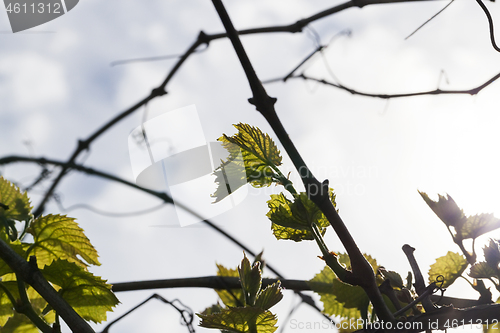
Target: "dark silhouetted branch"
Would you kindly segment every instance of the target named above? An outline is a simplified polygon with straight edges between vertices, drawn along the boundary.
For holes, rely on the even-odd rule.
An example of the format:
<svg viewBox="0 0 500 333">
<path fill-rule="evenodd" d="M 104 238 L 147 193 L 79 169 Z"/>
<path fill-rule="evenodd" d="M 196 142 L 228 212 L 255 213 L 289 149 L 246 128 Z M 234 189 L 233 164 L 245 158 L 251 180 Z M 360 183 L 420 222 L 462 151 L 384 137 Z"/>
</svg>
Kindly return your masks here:
<svg viewBox="0 0 500 333">
<path fill-rule="evenodd" d="M 323 79 L 319 79 L 308 76 L 304 74 L 294 75 L 286 78 L 286 80 L 297 79 L 301 79 L 307 81 L 311 81 L 344 90 L 354 95 L 358 95 L 363 96 L 384 99 L 388 99 L 408 97 L 428 95 L 437 95 L 456 94 L 477 95 L 482 90 L 500 78 L 500 72 L 482 84 L 474 88 L 465 90 L 446 90 L 438 89 L 420 92 L 396 94 L 380 94 L 360 92 L 360 91 L 350 88 L 340 84 L 330 82 Z M 265 81 L 265 83 L 271 83 L 285 81 L 285 78 L 278 78 Z"/>
<path fill-rule="evenodd" d="M 413 254 L 416 249 L 406 244 L 402 248 L 405 255 L 406 255 L 412 269 L 413 273 L 415 277 L 415 281 L 414 286 L 416 291 L 419 296 L 424 296 L 428 290 L 425 285 L 425 283 L 420 269 Z M 424 297 L 422 300 L 422 304 L 426 312 L 430 312 L 436 309 L 429 297 Z"/>
<path fill-rule="evenodd" d="M 405 38 L 405 40 L 409 39 L 412 36 L 417 32 L 431 21 L 440 14 L 454 2 L 454 0 L 451 0 L 445 7 L 440 10 L 430 18 L 427 20 L 416 29 L 409 35 Z"/>
<path fill-rule="evenodd" d="M 221 0 L 212 0 L 237 55 L 244 70 L 253 95 L 249 100 L 264 117 L 270 125 L 300 174 L 309 198 L 319 207 L 331 224 L 347 251 L 351 262 L 352 272 L 341 268 L 343 273 L 337 275 L 346 282 L 363 287 L 380 319 L 386 321 L 390 321 L 394 319 L 383 299 L 376 283 L 374 272 L 371 266 L 362 254 L 347 228 L 338 214 L 329 198 L 328 182 L 320 183 L 312 174 L 288 135 L 276 113 L 274 106 L 276 99 L 269 96 L 256 74 L 230 18 Z M 324 258 L 327 263 L 337 261 L 332 255 L 324 254 Z"/>
<path fill-rule="evenodd" d="M 482 0 L 477 0 L 475 1 L 479 4 L 486 16 L 488 21 L 490 36 L 490 40 L 493 47 L 496 51 L 500 52 L 500 48 L 497 45 L 495 40 L 494 29 L 493 20 L 491 15 L 485 4 L 484 4 Z"/>
<path fill-rule="evenodd" d="M 156 299 L 162 301 L 162 302 L 171 306 L 180 314 L 182 324 L 187 327 L 188 331 L 191 333 L 195 333 L 193 325 L 194 314 L 192 310 L 177 299 L 170 301 L 157 294 L 154 294 L 116 319 L 107 324 L 101 333 L 108 333 L 110 328 L 115 324 L 151 300 Z M 179 306 L 175 304 L 179 302 Z"/>
<path fill-rule="evenodd" d="M 181 288 L 199 288 L 222 289 L 230 288 L 235 289 L 241 288 L 240 280 L 236 277 L 209 276 L 203 277 L 171 279 L 150 280 L 144 281 L 130 282 L 112 283 L 112 290 L 115 292 L 121 292 L 142 290 Z M 331 287 L 331 283 L 286 279 L 263 278 L 262 283 L 263 288 L 280 280 L 282 287 L 288 290 L 299 291 L 326 290 Z M 432 295 L 429 297 L 439 305 L 452 305 L 456 308 L 464 308 L 479 305 L 478 300 L 473 300 L 449 297 L 443 296 L 443 297 Z"/>
</svg>

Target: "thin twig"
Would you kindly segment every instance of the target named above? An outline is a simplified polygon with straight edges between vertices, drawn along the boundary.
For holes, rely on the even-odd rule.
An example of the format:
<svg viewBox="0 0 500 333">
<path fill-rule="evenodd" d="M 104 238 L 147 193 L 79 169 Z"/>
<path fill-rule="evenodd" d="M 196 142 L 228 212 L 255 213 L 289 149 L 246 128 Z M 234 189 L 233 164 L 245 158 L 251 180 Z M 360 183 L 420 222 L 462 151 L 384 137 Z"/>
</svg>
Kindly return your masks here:
<svg viewBox="0 0 500 333">
<path fill-rule="evenodd" d="M 452 4 L 454 1 L 455 0 L 451 0 L 447 5 L 427 20 L 415 30 L 409 35 L 405 38 L 405 40 L 409 39 L 412 36 L 423 27 L 436 17 Z"/>
<path fill-rule="evenodd" d="M 494 76 L 484 83 L 474 88 L 469 89 L 465 90 L 449 90 L 437 89 L 433 90 L 410 93 L 392 94 L 381 94 L 361 92 L 357 90 L 338 84 L 330 82 L 325 80 L 312 77 L 302 74 L 289 77 L 287 80 L 296 79 L 301 79 L 307 81 L 311 81 L 323 84 L 329 86 L 344 90 L 354 95 L 358 95 L 362 96 L 378 98 L 383 99 L 391 99 L 398 98 L 419 96 L 428 95 L 440 95 L 455 94 L 476 95 L 482 90 L 494 82 L 500 77 L 500 72 Z M 283 81 L 283 78 L 278 78 L 270 80 L 264 82 L 270 83 L 274 82 Z"/>
</svg>

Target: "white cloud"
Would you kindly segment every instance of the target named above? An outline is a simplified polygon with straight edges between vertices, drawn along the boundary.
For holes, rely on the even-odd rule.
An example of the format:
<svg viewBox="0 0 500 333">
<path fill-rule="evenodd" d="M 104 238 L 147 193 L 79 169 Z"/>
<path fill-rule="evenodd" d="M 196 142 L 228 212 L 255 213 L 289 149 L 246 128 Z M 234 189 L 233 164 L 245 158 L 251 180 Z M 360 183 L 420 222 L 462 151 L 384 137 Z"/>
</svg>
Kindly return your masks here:
<svg viewBox="0 0 500 333">
<path fill-rule="evenodd" d="M 34 52 L 25 52 L 20 54 L 5 56 L 0 59 L 0 74 L 3 79 L 0 83 L 1 97 L 5 104 L 10 105 L 12 110 L 21 111 L 32 108 L 41 108 L 48 105 L 52 105 L 65 102 L 67 95 L 67 86 L 63 67 L 56 61 L 49 58 L 41 56 Z"/>
</svg>

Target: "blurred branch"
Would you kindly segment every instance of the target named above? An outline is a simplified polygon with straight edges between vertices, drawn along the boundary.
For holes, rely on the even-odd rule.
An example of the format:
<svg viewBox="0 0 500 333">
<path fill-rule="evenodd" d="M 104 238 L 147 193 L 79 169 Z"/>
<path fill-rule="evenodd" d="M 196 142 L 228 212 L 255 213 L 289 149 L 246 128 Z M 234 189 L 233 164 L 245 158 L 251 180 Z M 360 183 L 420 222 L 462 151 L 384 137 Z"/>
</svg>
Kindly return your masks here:
<svg viewBox="0 0 500 333">
<path fill-rule="evenodd" d="M 206 44 L 207 48 L 210 41 L 227 37 L 227 33 L 208 35 L 201 31 L 196 40 L 179 59 L 170 71 L 163 82 L 157 88 L 153 89 L 149 95 L 128 109 L 119 114 L 105 124 L 85 140 L 79 140 L 77 146 L 66 163 L 70 164 L 76 162 L 77 157 L 84 151 L 89 149 L 94 140 L 95 140 L 120 121 L 138 109 L 157 97 L 167 94 L 165 90 L 166 86 L 184 63 L 197 49 L 201 45 Z M 312 22 L 333 14 L 352 7 L 362 7 L 367 5 L 389 3 L 415 1 L 436 1 L 434 0 L 352 0 L 326 10 L 304 19 L 298 21 L 293 24 L 243 30 L 237 33 L 241 35 L 261 33 L 282 32 L 300 32 L 306 26 Z M 35 216 L 41 215 L 47 202 L 52 196 L 56 188 L 68 171 L 67 167 L 63 167 L 51 185 L 34 211 Z"/>
<path fill-rule="evenodd" d="M 283 78 L 278 78 L 264 81 L 264 83 L 271 83 L 295 79 L 301 79 L 305 81 L 311 81 L 337 88 L 348 92 L 355 95 L 385 99 L 408 97 L 427 95 L 435 95 L 458 94 L 475 95 L 488 86 L 500 78 L 500 73 L 497 74 L 484 83 L 474 88 L 466 90 L 446 90 L 438 89 L 420 92 L 396 94 L 378 94 L 361 92 L 357 90 L 347 87 L 341 84 L 334 83 L 321 79 L 314 78 L 303 73 L 298 75 L 287 76 Z"/>
<path fill-rule="evenodd" d="M 64 207 L 61 202 L 61 200 L 56 200 L 58 205 L 61 211 L 65 213 L 75 210 L 80 209 L 84 209 L 92 212 L 99 215 L 108 217 L 119 218 L 137 216 L 148 214 L 152 212 L 156 211 L 166 206 L 164 202 L 159 205 L 145 209 L 136 211 L 126 212 L 111 212 L 102 210 L 87 204 L 75 204 L 69 207 Z"/>
<path fill-rule="evenodd" d="M 160 301 L 173 307 L 180 315 L 182 324 L 187 327 L 188 331 L 191 333 L 196 333 L 192 324 L 193 323 L 194 315 L 192 310 L 177 299 L 170 301 L 157 294 L 154 294 L 116 319 L 107 324 L 101 333 L 107 333 L 111 327 L 113 325 L 139 308 L 151 300 L 154 299 L 160 300 Z M 179 306 L 178 306 L 174 303 L 179 303 Z"/>
<path fill-rule="evenodd" d="M 69 164 L 68 163 L 44 158 L 36 158 L 21 156 L 7 156 L 9 157 L 0 158 L 0 165 L 4 165 L 12 163 L 21 162 L 36 163 L 42 165 L 42 166 L 48 164 L 82 172 L 91 175 L 100 177 L 109 180 L 114 181 L 154 196 L 162 200 L 166 203 L 174 203 L 172 198 L 167 193 L 151 190 L 125 180 L 105 172 L 100 171 L 87 167 L 73 163 Z M 231 235 L 219 227 L 209 220 L 204 218 L 192 210 L 190 208 L 179 203 L 175 203 L 176 205 L 192 215 L 198 218 L 203 222 L 255 258 L 256 253 Z M 301 298 L 303 302 L 308 304 L 319 312 L 322 310 L 317 306 L 312 298 L 297 291 L 297 295 Z M 266 262 L 266 267 L 280 278 L 284 276 L 268 262 Z"/>
</svg>

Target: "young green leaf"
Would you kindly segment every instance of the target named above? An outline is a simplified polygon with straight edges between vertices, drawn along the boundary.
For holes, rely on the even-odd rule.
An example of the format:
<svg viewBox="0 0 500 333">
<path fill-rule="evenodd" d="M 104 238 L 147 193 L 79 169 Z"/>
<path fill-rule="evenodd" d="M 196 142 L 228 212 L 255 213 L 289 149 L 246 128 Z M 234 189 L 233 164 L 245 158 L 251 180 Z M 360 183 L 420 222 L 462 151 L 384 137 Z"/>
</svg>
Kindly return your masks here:
<svg viewBox="0 0 500 333">
<path fill-rule="evenodd" d="M 256 264 L 258 261 L 260 264 L 260 269 L 262 273 L 264 270 L 265 264 L 265 260 L 261 257 L 263 257 L 263 251 L 260 252 L 260 253 L 256 255 L 252 264 L 252 266 Z"/>
<path fill-rule="evenodd" d="M 277 318 L 269 311 L 254 307 L 241 307 L 237 308 L 233 308 L 225 309 L 218 313 L 207 315 L 197 314 L 202 320 L 200 324 L 201 327 L 225 330 L 243 333 L 272 333 L 276 331 Z"/>
<path fill-rule="evenodd" d="M 243 292 L 241 288 L 237 289 L 223 290 L 215 290 L 223 303 L 228 307 L 240 307 L 244 306 L 245 302 L 245 298 Z M 221 265 L 217 264 L 218 271 L 217 272 L 217 276 L 234 277 L 239 277 L 238 269 L 228 269 Z"/>
<path fill-rule="evenodd" d="M 354 286 L 344 283 L 337 279 L 333 279 L 333 289 L 335 292 L 336 300 L 341 303 L 342 303 L 344 308 L 354 309 L 358 309 L 361 314 L 366 313 L 368 308 L 369 303 L 369 299 L 363 288 L 358 286 Z"/>
<path fill-rule="evenodd" d="M 0 203 L 2 204 L 0 207 L 0 218 L 9 220 L 24 221 L 28 221 L 31 217 L 31 207 L 29 199 L 26 192 L 25 193 L 21 193 L 18 187 L 17 187 L 2 177 L 0 177 Z"/>
<path fill-rule="evenodd" d="M 495 218 L 492 214 L 479 214 L 466 217 L 463 212 L 449 195 L 446 197 L 439 195 L 438 203 L 432 200 L 423 192 L 419 192 L 425 201 L 444 223 L 448 226 L 454 226 L 456 233 L 455 237 L 459 239 L 474 239 L 490 231 L 500 228 L 500 219 Z"/>
<path fill-rule="evenodd" d="M 111 291 L 111 285 L 107 284 L 106 281 L 94 275 L 75 263 L 64 260 L 55 260 L 49 265 L 44 267 L 41 271 L 45 278 L 50 282 L 60 287 L 59 292 L 64 299 L 68 302 L 83 319 L 99 323 L 106 320 L 106 312 L 110 311 L 120 302 Z"/>
<path fill-rule="evenodd" d="M 320 295 L 320 299 L 323 304 L 324 308 L 323 312 L 331 316 L 339 316 L 343 318 L 351 318 L 356 319 L 361 318 L 361 312 L 356 308 L 350 308 L 344 307 L 343 303 L 339 302 L 336 295 L 336 291 L 333 282 L 336 278 L 335 273 L 326 265 L 325 268 L 312 279 L 308 282 L 311 288 Z M 353 287 L 357 289 L 361 287 Z"/>
<path fill-rule="evenodd" d="M 8 319 L 14 315 L 14 306 L 7 293 L 8 291 L 15 299 L 19 299 L 19 293 L 16 281 L 2 281 L 0 289 L 0 327 L 4 326 Z"/>
<path fill-rule="evenodd" d="M 252 267 L 248 259 L 245 255 L 238 270 L 241 284 L 243 290 L 245 294 L 245 305 L 247 304 L 251 306 L 254 306 L 256 298 L 261 288 L 262 282 L 260 267 L 260 263 L 257 263 Z"/>
<path fill-rule="evenodd" d="M 448 226 L 452 226 L 458 231 L 460 230 L 466 219 L 462 209 L 460 209 L 452 198 L 448 194 L 446 199 L 444 196 L 438 195 L 438 200 L 437 202 L 430 199 L 426 193 L 418 191 L 424 200 L 440 219 Z"/>
<path fill-rule="evenodd" d="M 230 155 L 227 161 L 223 162 L 219 168 L 215 171 L 216 181 L 219 185 L 213 196 L 216 203 L 231 193 L 226 188 L 226 177 L 241 177 L 240 167 L 244 165 L 246 179 L 240 179 L 235 183 L 241 186 L 247 182 L 256 187 L 261 187 L 268 186 L 277 181 L 280 177 L 273 169 L 281 164 L 282 158 L 276 145 L 269 135 L 262 132 L 259 128 L 241 123 L 233 126 L 238 130 L 238 133 L 232 136 L 224 135 L 218 139 L 228 151 Z M 236 188 L 230 188 L 233 193 Z"/>
<path fill-rule="evenodd" d="M 486 262 L 478 262 L 473 265 L 470 270 L 469 275 L 470 277 L 478 279 L 485 278 L 497 277 L 498 279 L 498 270 L 492 267 Z"/>
<path fill-rule="evenodd" d="M 500 269 L 499 264 L 500 266 L 500 245 L 498 241 L 496 240 L 490 239 L 489 245 L 484 248 L 483 249 L 485 258 L 488 265 L 497 270 L 499 270 Z"/>
<path fill-rule="evenodd" d="M 66 259 L 77 264 L 85 267 L 87 264 L 100 265 L 97 252 L 76 222 L 75 219 L 67 217 L 63 215 L 49 215 L 40 217 L 33 221 L 29 229 L 29 233 L 33 235 L 34 241 L 29 250 L 28 256 L 35 255 L 38 263 L 40 267 L 50 264 L 53 260 L 60 259 Z M 85 260 L 81 260 L 79 256 Z"/>
<path fill-rule="evenodd" d="M 382 267 L 381 266 L 378 270 L 378 271 L 382 276 L 385 279 L 389 279 L 391 286 L 394 288 L 402 289 L 404 287 L 402 278 L 401 277 L 399 273 L 393 271 L 389 271 Z"/>
<path fill-rule="evenodd" d="M 215 304 L 206 308 L 205 310 L 201 312 L 201 314 L 206 315 L 208 315 L 221 312 L 223 309 L 223 307 L 218 303 L 216 304 Z"/>
<path fill-rule="evenodd" d="M 246 184 L 247 184 L 247 176 L 242 157 L 240 157 L 222 163 L 213 173 L 216 177 L 215 182 L 217 186 L 215 193 L 211 195 L 215 199 L 214 203 L 218 202 L 228 196 L 239 188 Z"/>
<path fill-rule="evenodd" d="M 0 327 L 4 326 L 0 331 L 4 333 L 4 327 L 7 331 L 14 332 L 24 332 L 24 330 L 31 330 L 34 325 L 29 325 L 30 321 L 24 315 L 19 316 L 19 314 L 14 311 L 14 307 L 12 302 L 8 296 L 7 291 L 15 301 L 20 299 L 18 284 L 15 278 L 15 274 L 10 274 L 12 275 L 2 277 L 4 281 L 1 282 L 0 293 Z M 26 291 L 31 306 L 37 315 L 43 318 L 47 324 L 52 324 L 55 320 L 55 315 L 54 311 L 47 313 L 43 313 L 43 309 L 47 307 L 47 303 L 32 287 L 28 287 Z M 27 319 L 28 320 L 24 320 L 23 317 Z"/>
<path fill-rule="evenodd" d="M 436 282 L 438 277 L 438 276 L 442 275 L 444 278 L 443 288 L 450 286 L 464 271 L 468 265 L 466 258 L 460 254 L 449 251 L 447 255 L 437 258 L 435 263 L 430 267 L 429 273 L 429 283 Z"/>
<path fill-rule="evenodd" d="M 345 253 L 338 253 L 338 261 L 346 267 L 346 269 L 351 270 L 351 265 L 349 256 Z M 369 263 L 371 265 L 374 272 L 377 272 L 380 267 L 377 262 L 375 258 L 374 259 L 371 255 L 364 253 L 366 254 L 362 254 Z"/>
<path fill-rule="evenodd" d="M 467 239 L 471 238 L 474 239 L 490 231 L 500 228 L 500 219 L 494 217 L 493 214 L 479 214 L 467 217 L 466 221 L 460 230 L 460 234 L 463 239 Z"/>
<path fill-rule="evenodd" d="M 283 297 L 281 290 L 280 281 L 268 286 L 260 292 L 255 303 L 255 306 L 264 310 L 268 310 L 269 309 L 280 301 Z"/>
<path fill-rule="evenodd" d="M 287 198 L 283 193 L 276 195 L 271 195 L 271 199 L 267 202 L 270 210 L 266 215 L 273 222 L 272 227 L 273 233 L 277 239 L 289 239 L 297 242 L 303 240 L 313 240 L 312 227 L 313 222 L 319 227 L 322 234 L 326 233 L 326 227 L 329 227 L 329 222 L 318 207 L 308 198 L 306 192 L 302 192 L 296 196 L 293 202 Z M 330 190 L 330 197 L 335 206 L 335 197 Z"/>
<path fill-rule="evenodd" d="M 38 333 L 40 332 L 36 326 L 31 322 L 29 318 L 22 314 L 15 313 L 1 329 L 1 333 Z"/>
</svg>

